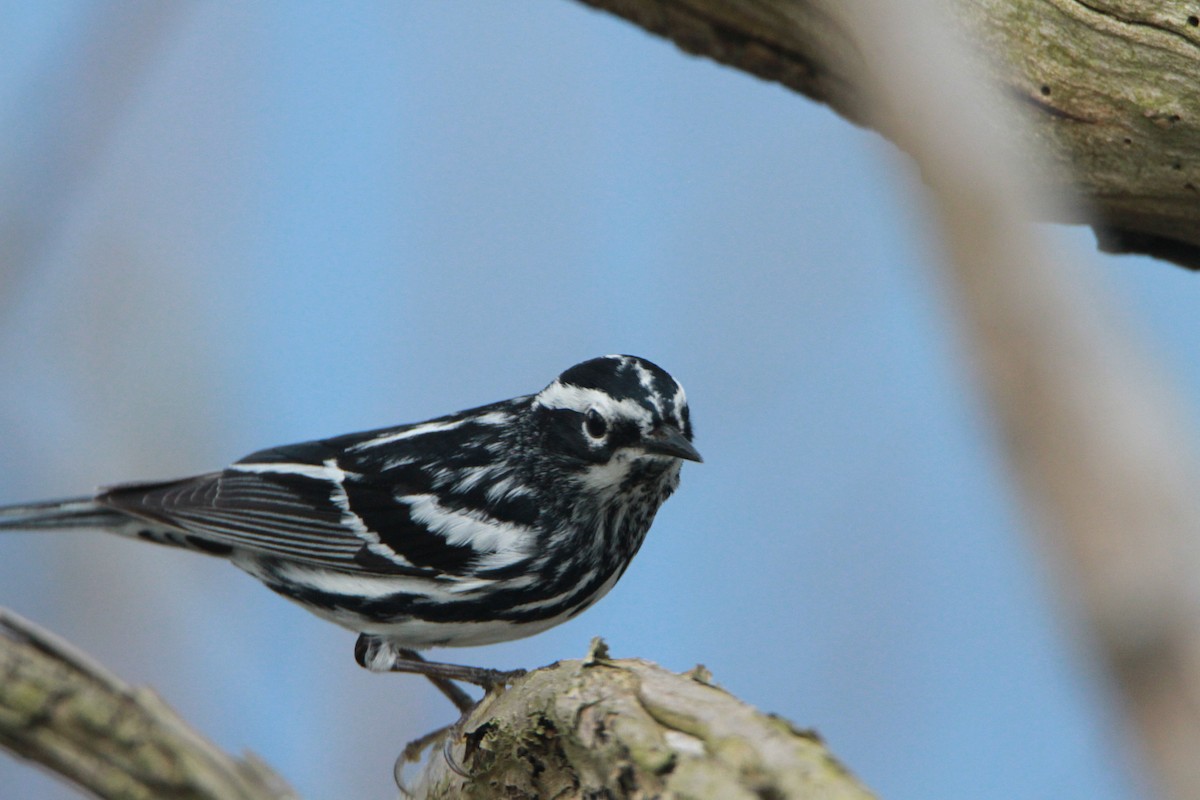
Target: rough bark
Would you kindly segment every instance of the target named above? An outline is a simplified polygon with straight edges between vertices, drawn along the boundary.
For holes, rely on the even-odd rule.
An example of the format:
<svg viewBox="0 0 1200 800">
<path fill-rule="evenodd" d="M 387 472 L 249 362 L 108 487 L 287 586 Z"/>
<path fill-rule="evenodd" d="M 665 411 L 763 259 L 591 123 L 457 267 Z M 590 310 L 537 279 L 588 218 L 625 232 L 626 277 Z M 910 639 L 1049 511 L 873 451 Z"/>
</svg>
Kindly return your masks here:
<svg viewBox="0 0 1200 800">
<path fill-rule="evenodd" d="M 991 76 L 1027 110 L 1028 126 L 1018 133 L 1034 140 L 1026 152 L 1041 150 L 1049 161 L 1037 170 L 1048 192 L 1059 196 L 1065 189 L 1083 200 L 1101 248 L 1114 252 L 1146 253 L 1193 268 L 1200 266 L 1200 8 L 1193 2 L 1168 0 L 946 0 L 963 36 L 979 47 Z M 895 139 L 892 123 L 865 102 L 863 37 L 844 21 L 836 0 L 581 0 L 586 4 L 611 12 L 672 41 L 685 50 L 778 83 L 828 105 L 846 117 Z M 893 3 L 873 24 L 904 30 L 906 5 Z M 1060 211 L 1052 221 L 1079 222 L 1083 218 Z"/>
</svg>

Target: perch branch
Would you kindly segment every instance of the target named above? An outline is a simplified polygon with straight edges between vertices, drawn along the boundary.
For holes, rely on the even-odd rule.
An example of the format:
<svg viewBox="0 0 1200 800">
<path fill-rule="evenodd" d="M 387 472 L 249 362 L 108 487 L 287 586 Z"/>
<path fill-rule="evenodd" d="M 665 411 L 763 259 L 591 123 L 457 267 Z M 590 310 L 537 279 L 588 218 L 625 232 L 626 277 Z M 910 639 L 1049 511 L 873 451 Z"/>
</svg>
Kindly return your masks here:
<svg viewBox="0 0 1200 800">
<path fill-rule="evenodd" d="M 414 797 L 432 800 L 487 798 L 679 797 L 720 800 L 790 799 L 867 800 L 873 796 L 832 756 L 814 732 L 799 730 L 780 718 L 759 712 L 716 686 L 702 667 L 680 675 L 638 659 L 610 660 L 598 641 L 587 659 L 561 662 L 523 677 L 502 693 L 491 695 L 454 731 L 451 745 L 431 756 L 412 790 Z"/>
<path fill-rule="evenodd" d="M 871 796 L 827 750 L 815 733 L 799 730 L 779 718 L 759 712 L 715 686 L 702 667 L 680 676 L 641 660 L 610 660 L 598 639 L 586 660 L 561 662 L 518 679 L 505 691 L 491 694 L 449 733 L 425 738 L 438 744 L 411 794 L 418 798 L 556 798 L 669 796 L 737 800 L 769 797 L 781 800 L 870 800 Z M 0 746 L 39 763 L 101 798 L 172 798 L 176 800 L 295 800 L 296 795 L 268 767 L 253 758 L 233 759 L 194 732 L 149 690 L 130 688 L 65 642 L 0 608 Z"/>
</svg>

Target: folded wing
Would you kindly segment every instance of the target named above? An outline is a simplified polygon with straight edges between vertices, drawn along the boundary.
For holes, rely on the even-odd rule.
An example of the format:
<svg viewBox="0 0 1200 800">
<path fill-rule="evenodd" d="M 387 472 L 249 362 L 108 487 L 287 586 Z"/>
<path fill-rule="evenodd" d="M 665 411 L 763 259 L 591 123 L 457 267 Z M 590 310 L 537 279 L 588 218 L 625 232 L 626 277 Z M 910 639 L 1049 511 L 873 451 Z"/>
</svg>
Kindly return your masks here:
<svg viewBox="0 0 1200 800">
<path fill-rule="evenodd" d="M 225 548 L 350 572 L 431 576 L 465 569 L 473 551 L 465 554 L 411 519 L 408 508 L 395 488 L 372 484 L 331 464 L 275 463 L 239 463 L 223 471 L 170 482 L 125 485 L 108 488 L 97 497 L 99 504 L 152 522 L 181 530 L 192 545 L 212 549 Z M 381 541 L 380 534 L 365 523 L 364 516 L 389 523 L 389 540 L 413 543 L 404 555 Z"/>
</svg>

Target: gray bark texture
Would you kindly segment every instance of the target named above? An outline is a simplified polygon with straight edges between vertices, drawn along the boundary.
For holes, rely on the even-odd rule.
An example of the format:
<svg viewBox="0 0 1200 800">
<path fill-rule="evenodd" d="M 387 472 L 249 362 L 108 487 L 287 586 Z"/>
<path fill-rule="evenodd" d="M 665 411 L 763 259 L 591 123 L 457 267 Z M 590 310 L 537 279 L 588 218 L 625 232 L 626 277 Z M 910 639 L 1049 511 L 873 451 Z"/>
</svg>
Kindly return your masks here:
<svg viewBox="0 0 1200 800">
<path fill-rule="evenodd" d="M 1027 152 L 1042 152 L 1044 160 L 1037 171 L 1051 195 L 1073 194 L 1085 204 L 1083 216 L 1062 212 L 1053 222 L 1090 222 L 1104 251 L 1151 254 L 1196 269 L 1200 264 L 1200 5 L 1180 0 L 947 0 L 946 6 L 963 35 L 982 56 L 988 73 L 1029 113 L 1019 136 L 1034 138 Z M 888 118 L 877 113 L 861 83 L 861 37 L 847 27 L 836 0 L 581 0 L 588 5 L 611 12 L 676 43 L 682 49 L 778 83 L 828 105 L 847 118 L 895 139 Z M 904 29 L 905 4 L 891 4 L 876 24 Z"/>
</svg>

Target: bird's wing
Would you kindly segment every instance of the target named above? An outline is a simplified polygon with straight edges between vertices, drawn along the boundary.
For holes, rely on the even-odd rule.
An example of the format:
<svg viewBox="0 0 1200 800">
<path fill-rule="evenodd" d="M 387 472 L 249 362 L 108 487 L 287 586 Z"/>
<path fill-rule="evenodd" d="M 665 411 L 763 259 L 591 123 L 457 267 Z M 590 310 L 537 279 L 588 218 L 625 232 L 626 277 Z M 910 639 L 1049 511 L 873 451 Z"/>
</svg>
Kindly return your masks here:
<svg viewBox="0 0 1200 800">
<path fill-rule="evenodd" d="M 189 543 L 201 549 L 242 551 L 351 572 L 418 575 L 463 574 L 477 554 L 472 548 L 452 545 L 426 524 L 413 520 L 403 494 L 347 473 L 332 464 L 280 463 L 239 463 L 223 471 L 170 482 L 113 486 L 96 497 L 103 506 L 181 530 Z"/>
<path fill-rule="evenodd" d="M 101 492 L 96 499 L 101 505 L 180 530 L 190 545 L 217 551 L 231 549 L 352 572 L 438 576 L 463 576 L 515 567 L 526 555 L 538 509 L 532 498 L 511 488 L 492 494 L 502 474 L 488 445 L 503 418 L 499 404 L 420 424 L 292 445 L 253 453 L 225 470 L 176 481 L 116 486 Z"/>
</svg>

